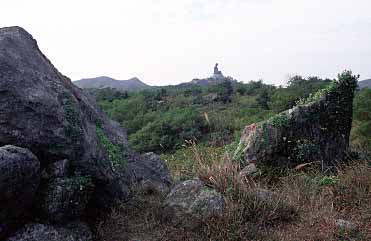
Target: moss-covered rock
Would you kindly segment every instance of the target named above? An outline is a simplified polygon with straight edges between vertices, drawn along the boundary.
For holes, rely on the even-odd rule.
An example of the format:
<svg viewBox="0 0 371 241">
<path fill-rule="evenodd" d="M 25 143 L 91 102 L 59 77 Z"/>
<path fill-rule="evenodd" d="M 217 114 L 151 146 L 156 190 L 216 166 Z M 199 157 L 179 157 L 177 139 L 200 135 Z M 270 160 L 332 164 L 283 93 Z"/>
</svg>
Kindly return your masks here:
<svg viewBox="0 0 371 241">
<path fill-rule="evenodd" d="M 247 126 L 243 131 L 239 146 L 234 155 L 234 159 L 240 161 L 243 167 L 251 162 L 272 166 L 283 166 L 291 167 L 304 162 L 313 161 L 319 161 L 324 166 L 332 166 L 345 159 L 349 144 L 349 138 L 352 122 L 352 104 L 358 77 L 353 75 L 350 71 L 344 71 L 329 87 L 312 95 L 307 100 L 302 100 L 293 108 L 277 115 L 266 121 Z"/>
<path fill-rule="evenodd" d="M 182 182 L 176 185 L 171 191 L 164 202 L 164 208 L 163 210 L 164 216 L 172 225 L 188 229 L 195 229 L 199 227 L 202 221 L 213 217 L 222 215 L 225 205 L 223 196 L 215 190 L 207 187 L 198 179 L 193 179 Z"/>
<path fill-rule="evenodd" d="M 90 178 L 78 176 L 65 178 L 57 178 L 46 183 L 42 186 L 37 204 L 43 220 L 46 220 L 54 223 L 68 220 L 75 219 L 82 215 L 92 195 L 94 187 Z"/>
</svg>

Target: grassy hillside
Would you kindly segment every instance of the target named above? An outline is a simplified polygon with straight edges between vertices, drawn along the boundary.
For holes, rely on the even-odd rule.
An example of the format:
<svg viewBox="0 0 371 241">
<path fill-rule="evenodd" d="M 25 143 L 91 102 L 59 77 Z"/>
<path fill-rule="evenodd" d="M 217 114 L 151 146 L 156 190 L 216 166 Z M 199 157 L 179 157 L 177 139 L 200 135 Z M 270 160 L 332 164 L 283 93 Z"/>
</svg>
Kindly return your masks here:
<svg viewBox="0 0 371 241">
<path fill-rule="evenodd" d="M 158 90 L 121 94 L 111 89 L 97 95 L 99 102 L 110 116 L 127 128 L 131 144 L 141 152 L 154 151 L 162 155 L 176 180 L 190 179 L 197 176 L 209 187 L 214 188 L 222 194 L 226 202 L 226 212 L 219 218 L 203 220 L 204 224 L 201 230 L 189 231 L 172 227 L 161 221 L 162 200 L 150 200 L 138 199 L 140 204 L 134 208 L 124 204 L 110 213 L 105 222 L 99 226 L 98 233 L 108 241 L 119 240 L 125 237 L 140 237 L 145 240 L 163 240 L 163 236 L 170 240 L 370 240 L 370 205 L 371 189 L 370 160 L 367 153 L 342 166 L 334 173 L 320 171 L 320 166 L 312 166 L 303 170 L 291 170 L 260 169 L 253 176 L 241 177 L 239 165 L 231 160 L 243 127 L 248 124 L 266 119 L 277 113 L 292 107 L 296 102 L 312 93 L 329 85 L 332 81 L 297 76 L 290 80 L 287 87 L 277 87 L 264 84 L 260 81 L 233 84 L 227 83 L 205 87 L 193 86 L 166 87 Z M 358 90 L 354 102 L 354 116 L 351 141 L 353 147 L 371 148 L 371 89 Z M 273 195 L 266 199 L 255 198 L 253 191 L 257 189 Z M 344 219 L 350 221 L 356 228 L 339 228 L 338 223 Z M 145 223 L 137 216 L 138 212 L 147 218 Z"/>
<path fill-rule="evenodd" d="M 106 90 L 104 95 L 98 93 L 98 100 L 103 108 L 112 118 L 120 123 L 127 129 L 130 143 L 139 151 L 146 152 L 168 153 L 178 150 L 185 144 L 185 140 L 196 140 L 200 143 L 210 146 L 222 146 L 238 139 L 241 131 L 245 125 L 263 120 L 294 105 L 296 101 L 307 96 L 311 93 L 326 86 L 331 81 L 314 78 L 305 79 L 297 76 L 291 79 L 287 88 L 266 85 L 260 81 L 252 81 L 246 84 L 240 83 L 225 82 L 220 84 L 201 87 L 196 85 L 172 87 L 166 87 L 159 89 L 119 95 L 112 90 Z"/>
</svg>

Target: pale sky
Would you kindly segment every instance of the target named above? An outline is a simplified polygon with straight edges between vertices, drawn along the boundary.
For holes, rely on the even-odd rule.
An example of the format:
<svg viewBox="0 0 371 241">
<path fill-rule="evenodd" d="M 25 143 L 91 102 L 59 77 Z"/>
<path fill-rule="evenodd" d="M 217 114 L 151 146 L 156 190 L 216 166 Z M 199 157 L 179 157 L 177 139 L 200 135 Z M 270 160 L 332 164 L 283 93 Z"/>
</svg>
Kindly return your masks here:
<svg viewBox="0 0 371 241">
<path fill-rule="evenodd" d="M 212 73 L 214 64 L 218 62 L 224 74 L 232 76 L 240 81 L 263 79 L 267 83 L 284 84 L 289 74 L 299 74 L 305 76 L 335 77 L 337 73 L 345 69 L 351 69 L 363 79 L 371 78 L 371 0 L 65 0 L 61 1 L 41 0 L 2 0 L 0 6 L 0 27 L 21 25 L 36 38 L 42 51 L 63 74 L 74 80 L 105 75 L 118 79 L 127 79 L 135 76 L 152 85 L 166 85 L 189 81 L 194 78 L 209 77 Z"/>
</svg>

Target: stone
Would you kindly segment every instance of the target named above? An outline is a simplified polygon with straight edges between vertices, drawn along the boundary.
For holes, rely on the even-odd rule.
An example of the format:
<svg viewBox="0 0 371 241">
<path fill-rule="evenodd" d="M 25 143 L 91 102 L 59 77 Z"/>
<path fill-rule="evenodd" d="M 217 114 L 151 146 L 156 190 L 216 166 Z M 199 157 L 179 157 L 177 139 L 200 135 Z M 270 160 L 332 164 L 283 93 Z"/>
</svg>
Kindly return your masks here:
<svg viewBox="0 0 371 241">
<path fill-rule="evenodd" d="M 94 194 L 91 200 L 93 209 L 101 209 L 110 207 L 116 200 L 123 201 L 130 199 L 132 186 L 144 179 L 159 182 L 164 181 L 157 169 L 148 169 L 149 165 L 143 157 L 136 153 L 129 147 L 125 130 L 121 128 L 119 124 L 109 119 L 105 113 L 100 109 L 94 98 L 76 86 L 66 77 L 59 72 L 39 49 L 36 42 L 30 34 L 20 27 L 0 28 L 0 145 L 11 144 L 26 147 L 37 156 L 43 168 L 65 159 L 70 160 L 72 176 L 83 176 L 91 178 L 95 186 Z M 65 174 L 58 171 L 51 176 L 57 177 Z"/>
<path fill-rule="evenodd" d="M 173 226 L 180 227 L 192 230 L 197 228 L 202 224 L 202 220 L 209 219 L 215 217 L 219 217 L 223 214 L 225 203 L 223 196 L 213 189 L 207 187 L 198 179 L 193 179 L 182 182 L 174 186 L 174 187 L 168 195 L 164 202 L 164 207 L 163 211 L 165 219 L 170 222 Z"/>
<path fill-rule="evenodd" d="M 349 221 L 341 219 L 337 219 L 335 222 L 335 226 L 338 232 L 342 234 L 354 235 L 358 234 L 359 230 L 359 226 Z"/>
<path fill-rule="evenodd" d="M 57 226 L 50 225 L 37 223 L 32 223 L 28 224 L 23 228 L 6 240 L 9 241 L 92 241 L 93 237 L 92 233 L 89 227 L 85 223 L 79 222 L 73 222 L 65 225 L 61 225 Z"/>
<path fill-rule="evenodd" d="M 278 195 L 276 193 L 269 190 L 260 188 L 256 188 L 251 192 L 256 198 L 258 200 L 262 202 L 274 202 L 278 200 Z"/>
<path fill-rule="evenodd" d="M 6 235 L 6 234 L 13 225 L 22 221 L 22 217 L 27 212 L 28 212 L 32 205 L 40 182 L 40 164 L 36 156 L 27 149 L 9 145 L 0 147 L 0 208 L 0 239 Z"/>
<path fill-rule="evenodd" d="M 59 161 L 49 164 L 45 169 L 43 173 L 43 178 L 47 179 L 54 178 L 61 178 L 65 177 L 69 174 L 70 164 L 69 160 L 65 159 L 60 161 Z"/>
<path fill-rule="evenodd" d="M 53 223 L 58 223 L 76 219 L 82 215 L 85 210 L 92 195 L 94 187 L 90 179 L 83 177 L 71 177 L 67 178 L 56 178 L 42 185 L 41 188 L 37 203 L 37 207 L 41 214 L 42 220 L 46 220 Z"/>
<path fill-rule="evenodd" d="M 253 163 L 248 164 L 245 168 L 244 168 L 239 172 L 241 173 L 239 173 L 241 177 L 250 177 L 255 175 L 258 171 L 258 170 L 255 164 Z"/>
<path fill-rule="evenodd" d="M 276 115 L 269 120 L 247 126 L 242 133 L 239 145 L 234 155 L 234 160 L 240 161 L 242 168 L 252 162 L 258 165 L 263 165 L 277 167 L 287 167 L 292 168 L 302 163 L 315 161 L 321 163 L 323 167 L 330 167 L 338 164 L 346 159 L 349 146 L 349 139 L 352 122 L 352 109 L 354 93 L 357 85 L 357 76 L 353 76 L 350 71 L 346 71 L 339 75 L 338 81 L 334 81 L 328 88 L 318 92 L 291 109 Z"/>
</svg>

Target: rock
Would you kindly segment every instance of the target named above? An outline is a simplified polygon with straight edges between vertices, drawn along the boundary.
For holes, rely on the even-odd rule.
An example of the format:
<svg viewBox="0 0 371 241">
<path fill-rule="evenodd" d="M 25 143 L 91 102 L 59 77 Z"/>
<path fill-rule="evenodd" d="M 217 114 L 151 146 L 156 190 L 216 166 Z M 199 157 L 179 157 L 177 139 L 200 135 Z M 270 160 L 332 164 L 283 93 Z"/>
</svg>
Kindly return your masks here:
<svg viewBox="0 0 371 241">
<path fill-rule="evenodd" d="M 91 241 L 93 240 L 91 231 L 87 225 L 83 223 L 79 222 L 74 222 L 63 226 L 55 226 L 43 224 L 35 223 L 28 224 L 7 240 L 8 241 Z"/>
<path fill-rule="evenodd" d="M 49 179 L 50 178 L 59 178 L 66 177 L 69 173 L 70 164 L 69 160 L 66 159 L 52 163 L 46 167 L 43 174 L 43 178 Z"/>
<path fill-rule="evenodd" d="M 257 188 L 252 191 L 252 192 L 256 198 L 258 200 L 262 202 L 274 202 L 278 200 L 278 195 L 276 193 L 269 190 L 260 188 Z"/>
<path fill-rule="evenodd" d="M 172 225 L 182 227 L 188 229 L 195 229 L 201 225 L 202 220 L 209 219 L 213 217 L 221 216 L 223 212 L 225 203 L 222 195 L 214 190 L 207 187 L 198 179 L 194 179 L 192 180 L 188 180 L 178 184 L 173 188 L 167 197 L 164 202 L 164 208 L 163 210 L 165 219 L 169 221 Z"/>
<path fill-rule="evenodd" d="M 148 169 L 147 161 L 133 151 L 128 145 L 126 133 L 116 122 L 109 120 L 105 113 L 99 108 L 94 98 L 85 93 L 57 70 L 39 49 L 35 40 L 23 29 L 19 27 L 0 28 L 0 145 L 9 144 L 15 144 L 29 149 L 38 157 L 42 167 L 66 159 L 70 160 L 71 170 L 74 172 L 69 175 L 89 176 L 95 184 L 95 188 L 92 203 L 93 208 L 109 207 L 116 200 L 126 200 L 130 198 L 130 190 L 133 185 L 145 179 L 160 182 L 164 179 L 155 169 Z M 56 176 L 63 175 L 59 172 Z"/>
<path fill-rule="evenodd" d="M 136 176 L 140 183 L 139 188 L 143 191 L 149 193 L 156 193 L 162 195 L 166 195 L 170 190 L 170 186 L 172 182 L 172 178 L 169 170 L 165 162 L 161 160 L 159 156 L 151 152 L 152 153 L 147 153 L 142 156 L 143 160 L 143 167 L 150 172 L 157 173 L 158 180 L 151 178 L 147 178 L 153 176 L 153 174 L 146 174 L 147 171 L 145 171 L 141 174 L 137 173 Z"/>
<path fill-rule="evenodd" d="M 39 185 L 40 179 L 40 164 L 38 160 L 28 149 L 8 145 L 0 147 L 0 208 L 0 239 L 3 237 L 11 226 L 21 221 L 22 217 L 29 209 L 31 207 Z"/>
<path fill-rule="evenodd" d="M 339 219 L 335 221 L 335 226 L 338 232 L 342 234 L 355 235 L 359 232 L 359 226 L 349 221 L 341 219 Z"/>
<path fill-rule="evenodd" d="M 241 177 L 247 177 L 252 176 L 258 172 L 258 170 L 255 164 L 253 163 L 248 164 L 245 168 L 244 168 L 239 172 L 241 173 L 239 173 Z"/>
<path fill-rule="evenodd" d="M 94 186 L 89 178 L 83 177 L 70 177 L 68 178 L 58 178 L 42 185 L 37 204 L 38 208 L 41 213 L 42 219 L 50 222 L 57 223 L 77 218 L 82 215 L 92 195 Z"/>
<path fill-rule="evenodd" d="M 308 98 L 306 101 L 287 111 L 281 113 L 266 121 L 250 125 L 245 128 L 242 134 L 239 146 L 234 155 L 234 159 L 240 161 L 242 166 L 245 166 L 252 162 L 256 163 L 259 167 L 260 164 L 277 167 L 293 167 L 304 162 L 315 161 L 322 163 L 324 167 L 333 166 L 346 159 L 346 155 L 349 145 L 349 137 L 352 124 L 352 106 L 355 89 L 357 85 L 357 77 L 352 75 L 351 71 L 346 71 L 339 75 L 339 80 L 332 83 L 327 89 L 322 90 Z"/>
</svg>

